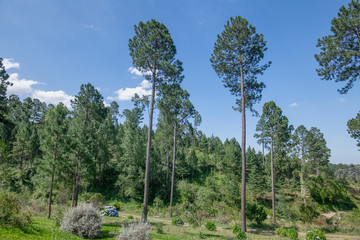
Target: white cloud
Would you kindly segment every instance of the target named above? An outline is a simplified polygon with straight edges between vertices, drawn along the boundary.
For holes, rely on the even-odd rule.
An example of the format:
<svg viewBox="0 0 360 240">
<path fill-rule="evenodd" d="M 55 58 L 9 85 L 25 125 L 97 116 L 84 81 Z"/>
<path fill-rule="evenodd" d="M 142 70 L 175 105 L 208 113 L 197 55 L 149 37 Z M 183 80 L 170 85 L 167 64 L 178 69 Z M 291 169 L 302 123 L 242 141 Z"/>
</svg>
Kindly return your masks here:
<svg viewBox="0 0 360 240">
<path fill-rule="evenodd" d="M 8 86 L 8 87 L 7 91 L 8 95 L 13 94 L 21 95 L 23 94 L 30 93 L 33 91 L 32 86 L 35 85 L 40 84 L 39 82 L 31 80 L 23 79 L 19 79 L 19 74 L 17 73 L 12 73 L 14 74 L 10 74 L 9 79 L 8 79 L 11 84 L 12 82 L 12 86 Z"/>
<path fill-rule="evenodd" d="M 67 94 L 63 91 L 62 90 L 54 91 L 50 91 L 34 90 L 34 92 L 32 94 L 32 98 L 36 98 L 40 100 L 41 101 L 45 102 L 48 104 L 53 104 L 55 105 L 61 102 L 66 106 L 69 107 L 71 107 L 71 100 L 75 99 L 74 98 L 74 96 L 71 96 Z"/>
<path fill-rule="evenodd" d="M 298 107 L 299 105 L 299 104 L 295 102 L 291 104 L 290 103 L 290 107 L 294 108 L 292 107 Z"/>
<path fill-rule="evenodd" d="M 117 96 L 116 98 L 110 97 L 108 97 L 108 100 L 118 100 L 122 101 L 131 100 L 134 95 L 137 94 L 141 97 L 142 96 L 147 95 L 151 95 L 151 90 L 147 90 L 143 88 L 140 85 L 140 87 L 120 89 L 114 92 L 115 94 L 116 92 Z"/>
<path fill-rule="evenodd" d="M 13 59 L 10 59 L 4 58 L 2 62 L 4 67 L 5 67 L 6 70 L 13 68 L 20 68 L 20 63 L 16 62 L 13 62 Z"/>
<path fill-rule="evenodd" d="M 341 98 L 338 100 L 342 103 L 345 103 L 346 101 L 346 99 L 342 98 Z"/>
<path fill-rule="evenodd" d="M 137 69 L 133 67 L 131 67 L 127 70 L 132 74 L 137 76 L 141 76 L 140 77 L 144 75 Z"/>
<path fill-rule="evenodd" d="M 91 24 L 92 25 L 86 25 L 85 27 L 90 29 L 94 29 L 95 27 L 95 26 Z"/>
<path fill-rule="evenodd" d="M 136 76 L 137 77 L 142 77 L 144 75 L 150 75 L 151 73 L 151 71 L 147 71 L 143 74 L 139 69 L 133 67 L 129 67 L 128 71 L 132 74 Z"/>
<path fill-rule="evenodd" d="M 147 80 L 143 80 L 140 84 L 143 89 L 147 89 L 151 88 L 151 83 Z"/>
</svg>

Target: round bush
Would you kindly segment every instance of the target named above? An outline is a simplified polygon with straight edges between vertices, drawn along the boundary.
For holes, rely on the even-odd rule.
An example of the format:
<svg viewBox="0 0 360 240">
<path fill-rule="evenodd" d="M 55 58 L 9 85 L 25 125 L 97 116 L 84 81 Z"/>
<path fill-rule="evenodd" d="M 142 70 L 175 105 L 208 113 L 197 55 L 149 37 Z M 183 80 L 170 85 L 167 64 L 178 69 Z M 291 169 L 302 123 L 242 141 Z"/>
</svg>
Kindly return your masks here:
<svg viewBox="0 0 360 240">
<path fill-rule="evenodd" d="M 243 231 L 242 231 L 240 226 L 236 225 L 232 227 L 232 232 L 236 235 L 237 239 L 244 240 L 242 239 L 247 239 L 246 233 Z"/>
<path fill-rule="evenodd" d="M 127 219 L 133 219 L 135 218 L 131 215 L 129 215 L 128 214 Z"/>
<path fill-rule="evenodd" d="M 277 228 L 279 229 L 275 229 L 277 230 L 275 231 L 278 236 L 282 236 L 285 237 L 286 235 L 287 230 L 283 228 Z"/>
<path fill-rule="evenodd" d="M 183 226 L 184 225 L 184 221 L 179 217 L 173 217 L 172 220 L 172 225 L 179 226 Z"/>
<path fill-rule="evenodd" d="M 306 240 L 326 240 L 325 234 L 320 230 L 311 230 L 306 233 Z"/>
<path fill-rule="evenodd" d="M 22 227 L 27 225 L 30 224 L 31 220 L 31 215 L 27 212 L 21 212 L 21 204 L 19 199 L 15 193 L 11 192 L 4 191 L 0 191 L 0 226 L 11 226 Z"/>
<path fill-rule="evenodd" d="M 116 200 L 115 199 L 114 206 L 118 212 L 119 210 L 120 212 L 121 206 L 121 202 L 120 202 Z"/>
<path fill-rule="evenodd" d="M 150 240 L 149 236 L 150 226 L 148 223 L 136 223 L 132 224 L 122 230 L 120 235 L 115 239 L 119 240 Z"/>
<path fill-rule="evenodd" d="M 95 207 L 99 207 L 104 206 L 105 201 L 103 196 L 101 195 L 103 194 L 97 193 L 94 194 L 90 197 L 89 202 L 93 204 Z"/>
<path fill-rule="evenodd" d="M 118 217 L 118 212 L 115 207 L 111 206 L 106 206 L 105 209 L 100 212 L 101 216 L 107 216 L 114 217 Z"/>
<path fill-rule="evenodd" d="M 95 207 L 89 204 L 85 204 L 79 206 L 75 208 L 70 209 L 65 215 L 61 222 L 61 229 L 67 232 L 77 235 L 82 238 L 88 238 L 92 239 L 100 236 L 101 234 L 100 230 L 102 226 L 101 218 L 97 211 Z"/>
<path fill-rule="evenodd" d="M 216 226 L 213 222 L 209 221 L 208 222 L 207 221 L 205 225 L 206 229 L 207 229 L 211 231 L 215 231 L 216 230 Z"/>
<path fill-rule="evenodd" d="M 287 229 L 286 232 L 286 237 L 287 237 L 294 240 L 298 239 L 298 231 L 295 229 Z"/>
</svg>

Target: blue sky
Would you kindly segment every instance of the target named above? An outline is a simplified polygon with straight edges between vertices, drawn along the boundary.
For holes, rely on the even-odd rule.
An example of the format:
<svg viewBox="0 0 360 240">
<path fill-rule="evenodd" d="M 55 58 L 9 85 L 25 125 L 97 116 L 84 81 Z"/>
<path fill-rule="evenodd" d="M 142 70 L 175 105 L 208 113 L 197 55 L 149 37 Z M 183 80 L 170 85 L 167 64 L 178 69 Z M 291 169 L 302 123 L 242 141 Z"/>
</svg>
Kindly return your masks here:
<svg viewBox="0 0 360 240">
<path fill-rule="evenodd" d="M 345 95 L 340 95 L 336 90 L 344 85 L 330 81 L 321 81 L 314 70 L 319 66 L 313 56 L 320 51 L 316 47 L 317 39 L 330 33 L 331 22 L 342 5 L 347 5 L 348 1 L 336 0 L 299 1 L 279 0 L 207 0 L 185 0 L 181 1 L 153 0 L 112 1 L 108 0 L 71 0 L 57 1 L 35 0 L 0 0 L 0 57 L 8 59 L 7 66 L 14 85 L 9 92 L 18 94 L 23 97 L 30 96 L 49 102 L 64 101 L 68 103 L 72 97 L 78 93 L 81 84 L 89 82 L 99 89 L 107 103 L 116 98 L 122 110 L 131 107 L 131 102 L 127 100 L 132 93 L 139 92 L 146 94 L 149 90 L 148 85 L 132 68 L 132 63 L 128 48 L 128 41 L 134 34 L 133 25 L 153 18 L 163 23 L 168 27 L 177 48 L 177 58 L 183 62 L 185 78 L 183 86 L 191 95 L 191 100 L 204 119 L 200 129 L 208 136 L 218 136 L 223 140 L 234 137 L 240 141 L 241 133 L 241 114 L 232 110 L 235 100 L 212 69 L 209 59 L 218 34 L 222 32 L 226 21 L 232 16 L 242 16 L 257 28 L 257 32 L 262 33 L 267 41 L 268 50 L 265 54 L 265 60 L 274 62 L 260 79 L 268 86 L 263 93 L 263 100 L 254 107 L 261 112 L 262 106 L 267 101 L 274 100 L 295 127 L 302 124 L 309 128 L 313 126 L 319 128 L 324 134 L 332 153 L 330 161 L 334 163 L 360 163 L 360 155 L 355 142 L 347 133 L 346 122 L 360 111 L 360 81 Z M 247 144 L 260 150 L 253 136 L 258 119 L 247 114 Z"/>
</svg>

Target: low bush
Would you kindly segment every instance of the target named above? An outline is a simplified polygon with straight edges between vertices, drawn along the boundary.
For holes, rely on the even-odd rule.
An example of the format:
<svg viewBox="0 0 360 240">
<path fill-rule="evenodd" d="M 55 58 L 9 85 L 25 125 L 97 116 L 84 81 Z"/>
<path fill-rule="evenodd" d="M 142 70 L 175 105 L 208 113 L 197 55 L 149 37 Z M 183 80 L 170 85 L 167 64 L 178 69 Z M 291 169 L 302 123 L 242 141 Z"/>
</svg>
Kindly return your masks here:
<svg viewBox="0 0 360 240">
<path fill-rule="evenodd" d="M 82 238 L 88 238 L 92 239 L 100 236 L 101 232 L 100 230 L 102 226 L 101 218 L 97 211 L 95 207 L 90 204 L 84 204 L 74 208 L 70 209 L 65 215 L 61 222 L 60 229 L 73 234 L 77 235 Z"/>
<path fill-rule="evenodd" d="M 244 240 L 242 239 L 247 239 L 246 233 L 243 231 L 242 231 L 240 226 L 236 225 L 232 227 L 232 232 L 236 235 L 237 239 Z"/>
<path fill-rule="evenodd" d="M 23 227 L 26 226 L 31 223 L 31 216 L 29 212 L 21 212 L 21 203 L 19 199 L 15 193 L 4 191 L 0 191 L 0 226 L 6 227 L 7 226 Z"/>
<path fill-rule="evenodd" d="M 279 228 L 275 230 L 276 234 L 282 237 L 287 237 L 287 238 L 295 240 L 298 239 L 298 231 L 295 229 L 289 229 Z"/>
<path fill-rule="evenodd" d="M 122 230 L 120 235 L 115 239 L 119 240 L 150 240 L 149 236 L 150 226 L 148 223 L 134 223 L 130 225 Z"/>
<path fill-rule="evenodd" d="M 184 225 L 184 221 L 179 217 L 173 217 L 172 220 L 172 225 L 179 226 L 183 226 Z"/>
<path fill-rule="evenodd" d="M 209 221 L 208 222 L 207 221 L 205 225 L 206 229 L 207 229 L 211 231 L 215 231 L 216 230 L 216 226 L 213 222 Z"/>
<path fill-rule="evenodd" d="M 64 217 L 64 214 L 68 211 L 68 207 L 59 205 L 57 205 L 55 209 L 55 211 L 53 215 L 53 217 L 55 220 L 55 224 L 58 226 L 60 226 L 61 222 Z"/>
<path fill-rule="evenodd" d="M 121 210 L 121 202 L 120 202 L 116 200 L 115 199 L 114 206 L 118 212 L 119 211 Z"/>
<path fill-rule="evenodd" d="M 250 221 L 254 221 L 258 224 L 259 224 L 265 220 L 267 216 L 267 215 L 264 208 L 262 206 L 255 203 L 250 203 L 246 208 L 246 215 Z"/>
<path fill-rule="evenodd" d="M 306 240 L 326 240 L 325 234 L 320 230 L 311 230 L 306 233 Z"/>
<path fill-rule="evenodd" d="M 100 215 L 103 216 L 118 217 L 118 212 L 115 207 L 111 206 L 106 206 L 105 209 L 100 212 Z"/>
<path fill-rule="evenodd" d="M 129 215 L 128 214 L 127 219 L 133 219 L 135 218 L 131 215 Z"/>
</svg>

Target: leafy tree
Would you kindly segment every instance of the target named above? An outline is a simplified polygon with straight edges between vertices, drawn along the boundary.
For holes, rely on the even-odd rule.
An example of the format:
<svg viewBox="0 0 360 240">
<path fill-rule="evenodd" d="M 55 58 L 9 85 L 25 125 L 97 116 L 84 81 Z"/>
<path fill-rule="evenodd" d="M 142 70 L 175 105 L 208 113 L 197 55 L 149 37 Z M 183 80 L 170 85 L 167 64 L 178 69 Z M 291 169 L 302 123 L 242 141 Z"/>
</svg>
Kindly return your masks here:
<svg viewBox="0 0 360 240">
<path fill-rule="evenodd" d="M 307 140 L 309 145 L 308 154 L 310 163 L 316 170 L 316 175 L 319 176 L 320 174 L 320 167 L 322 166 L 326 166 L 329 162 L 330 154 L 330 150 L 326 145 L 326 141 L 323 134 L 318 128 L 312 127 L 309 131 L 309 132 L 307 136 Z"/>
<path fill-rule="evenodd" d="M 263 112 L 257 126 L 257 131 L 261 131 L 267 138 L 270 143 L 270 149 L 271 171 L 272 198 L 272 208 L 273 216 L 272 220 L 274 224 L 276 223 L 275 212 L 275 184 L 274 161 L 274 145 L 275 145 L 278 153 L 277 156 L 279 156 L 282 149 L 288 140 L 290 136 L 289 132 L 291 128 L 289 128 L 288 121 L 287 117 L 282 114 L 282 110 L 272 101 L 271 101 L 264 104 L 263 108 Z"/>
<path fill-rule="evenodd" d="M 67 142 L 66 141 L 68 125 L 67 121 L 69 112 L 64 104 L 60 103 L 55 107 L 50 108 L 45 115 L 44 125 L 41 134 L 41 147 L 43 154 L 43 160 L 41 160 L 39 167 L 43 170 L 49 174 L 47 174 L 51 178 L 49 186 L 50 186 L 49 193 L 48 218 L 50 218 L 51 214 L 51 210 L 53 191 L 55 181 L 58 181 L 54 178 L 59 176 L 59 170 L 61 165 L 63 165 L 64 157 L 66 149 Z"/>
<path fill-rule="evenodd" d="M 104 105 L 102 96 L 90 83 L 81 85 L 80 91 L 71 102 L 73 109 L 73 118 L 70 125 L 69 133 L 72 140 L 71 153 L 71 158 L 73 162 L 71 166 L 69 164 L 69 169 L 72 173 L 73 179 L 72 207 L 77 207 L 78 199 L 81 178 L 83 177 L 88 181 L 92 180 L 90 178 L 96 175 L 96 165 L 99 160 L 99 143 L 100 139 L 97 134 L 99 134 L 98 130 L 100 125 L 106 117 L 106 109 Z"/>
<path fill-rule="evenodd" d="M 210 60 L 215 71 L 223 80 L 224 86 L 230 89 L 230 92 L 237 97 L 235 110 L 242 112 L 242 163 L 241 212 L 241 226 L 243 231 L 246 231 L 246 173 L 246 156 L 245 152 L 246 148 L 246 127 L 245 108 L 249 108 L 254 113 L 253 105 L 261 100 L 261 93 L 266 84 L 257 81 L 257 75 L 263 74 L 264 70 L 269 67 L 270 63 L 259 65 L 260 61 L 264 58 L 264 52 L 267 50 L 263 35 L 256 33 L 255 27 L 248 23 L 246 19 L 239 16 L 229 20 L 225 26 L 225 30 L 219 35 L 215 44 L 213 53 Z"/>
<path fill-rule="evenodd" d="M 339 10 L 338 16 L 332 20 L 331 24 L 332 24 L 331 28 L 332 34 L 324 37 L 318 40 L 317 47 L 320 47 L 321 51 L 320 53 L 315 55 L 316 60 L 319 62 L 320 67 L 317 71 L 322 80 L 335 80 L 335 82 L 346 82 L 346 85 L 342 89 L 338 90 L 341 94 L 346 94 L 353 86 L 354 82 L 359 81 L 360 65 L 360 8 L 360 4 L 358 0 L 352 0 L 348 5 L 348 7 L 342 6 Z"/>
<path fill-rule="evenodd" d="M 8 129 L 7 128 L 9 124 L 7 117 L 8 111 L 9 110 L 7 104 L 7 98 L 6 94 L 7 88 L 10 84 L 8 80 L 9 76 L 6 72 L 5 68 L 3 65 L 3 60 L 4 59 L 0 58 L 0 136 L 3 140 L 4 139 L 6 138 Z"/>
<path fill-rule="evenodd" d="M 129 45 L 130 55 L 133 61 L 133 65 L 143 73 L 146 79 L 151 80 L 152 88 L 149 116 L 148 138 L 146 156 L 146 166 L 145 175 L 144 194 L 143 211 L 141 219 L 142 222 L 147 222 L 147 212 L 149 189 L 150 154 L 151 146 L 151 140 L 154 104 L 155 104 L 155 97 L 156 87 L 160 85 L 166 81 L 170 81 L 172 76 L 176 76 L 177 66 L 182 64 L 175 60 L 174 57 L 176 53 L 176 49 L 172 39 L 168 30 L 164 25 L 153 19 L 145 23 L 141 22 L 136 26 L 134 26 L 135 36 L 129 40 Z"/>
<path fill-rule="evenodd" d="M 306 160 L 308 159 L 308 155 L 309 143 L 307 135 L 308 135 L 308 130 L 302 125 L 299 126 L 299 127 L 295 129 L 293 137 L 294 145 L 296 154 L 300 157 L 301 161 L 300 179 L 301 195 L 304 199 L 308 194 L 308 189 L 306 188 L 304 176 L 305 174 L 305 168 Z"/>
<path fill-rule="evenodd" d="M 347 123 L 348 128 L 348 132 L 352 138 L 353 138 L 357 141 L 357 145 L 360 149 L 360 113 L 358 113 L 356 117 L 352 119 L 350 119 Z"/>
</svg>

